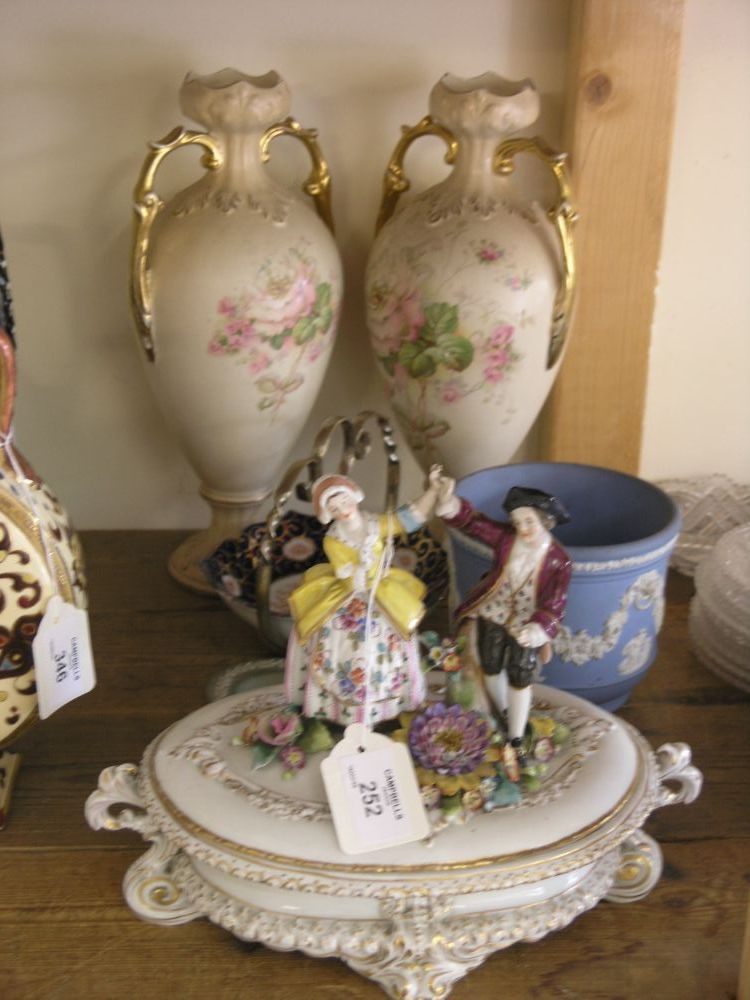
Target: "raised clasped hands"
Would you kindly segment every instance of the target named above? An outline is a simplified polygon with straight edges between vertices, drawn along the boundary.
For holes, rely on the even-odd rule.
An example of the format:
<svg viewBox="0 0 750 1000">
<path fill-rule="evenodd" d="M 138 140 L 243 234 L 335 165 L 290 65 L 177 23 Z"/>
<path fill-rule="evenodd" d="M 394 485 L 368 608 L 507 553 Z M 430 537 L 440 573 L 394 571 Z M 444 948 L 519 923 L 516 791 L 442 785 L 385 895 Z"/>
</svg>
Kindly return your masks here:
<svg viewBox="0 0 750 1000">
<path fill-rule="evenodd" d="M 430 490 L 434 496 L 436 513 L 440 516 L 450 516 L 454 511 L 456 500 L 454 495 L 455 485 L 455 480 L 445 475 L 441 465 L 437 464 L 431 466 L 428 476 Z"/>
</svg>

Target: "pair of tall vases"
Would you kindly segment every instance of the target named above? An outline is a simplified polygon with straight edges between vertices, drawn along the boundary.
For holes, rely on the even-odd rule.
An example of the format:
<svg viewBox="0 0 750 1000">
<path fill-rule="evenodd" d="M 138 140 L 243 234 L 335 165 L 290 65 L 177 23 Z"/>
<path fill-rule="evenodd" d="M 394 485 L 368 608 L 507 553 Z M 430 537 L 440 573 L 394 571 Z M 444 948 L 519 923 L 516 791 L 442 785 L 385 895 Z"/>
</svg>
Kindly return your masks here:
<svg viewBox="0 0 750 1000">
<path fill-rule="evenodd" d="M 274 71 L 257 78 L 229 69 L 205 77 L 188 75 L 180 91 L 182 111 L 206 131 L 175 130 L 150 148 L 136 188 L 131 300 L 138 336 L 153 389 L 202 484 L 201 491 L 213 510 L 211 527 L 187 540 L 170 558 L 170 571 L 181 583 L 207 590 L 199 564 L 223 539 L 240 533 L 273 487 L 316 399 L 332 351 L 342 296 L 342 267 L 333 235 L 329 172 L 315 133 L 291 119 L 289 87 Z M 454 477 L 510 459 L 536 419 L 560 366 L 574 295 L 573 209 L 563 158 L 538 139 L 508 137 L 536 120 L 540 101 L 532 82 L 512 83 L 490 73 L 469 80 L 444 75 L 431 92 L 429 116 L 404 131 L 387 166 L 381 210 L 365 279 L 371 342 L 395 413 L 420 463 L 442 462 Z M 444 181 L 397 207 L 398 198 L 409 186 L 402 163 L 412 141 L 427 134 L 442 138 L 452 171 Z M 154 189 L 155 172 L 166 155 L 190 143 L 203 147 L 204 176 L 164 204 Z M 313 163 L 301 196 L 279 184 L 266 167 L 272 142 L 282 135 L 302 140 Z M 558 197 L 546 212 L 523 198 L 512 178 L 516 155 L 525 151 L 543 161 L 554 177 Z"/>
</svg>

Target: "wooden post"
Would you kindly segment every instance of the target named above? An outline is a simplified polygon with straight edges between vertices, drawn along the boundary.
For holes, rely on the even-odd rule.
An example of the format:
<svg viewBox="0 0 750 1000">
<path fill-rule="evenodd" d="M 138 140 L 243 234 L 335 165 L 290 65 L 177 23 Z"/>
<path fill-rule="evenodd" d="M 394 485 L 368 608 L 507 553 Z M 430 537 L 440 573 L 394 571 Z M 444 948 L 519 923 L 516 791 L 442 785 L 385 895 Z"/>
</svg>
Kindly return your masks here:
<svg viewBox="0 0 750 1000">
<path fill-rule="evenodd" d="M 630 472 L 638 472 L 650 341 L 665 203 L 679 62 L 683 0 L 573 0 L 565 137 L 580 217 L 576 232 L 579 279 L 578 303 L 567 355 L 541 421 L 540 443 L 545 459 L 603 465 Z"/>
</svg>

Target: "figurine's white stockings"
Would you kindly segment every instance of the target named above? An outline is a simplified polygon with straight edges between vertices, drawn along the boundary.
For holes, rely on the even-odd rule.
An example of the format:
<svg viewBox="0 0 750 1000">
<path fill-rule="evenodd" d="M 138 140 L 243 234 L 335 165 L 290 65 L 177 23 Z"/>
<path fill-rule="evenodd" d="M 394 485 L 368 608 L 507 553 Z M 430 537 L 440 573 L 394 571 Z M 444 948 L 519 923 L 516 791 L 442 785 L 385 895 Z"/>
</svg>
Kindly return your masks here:
<svg viewBox="0 0 750 1000">
<path fill-rule="evenodd" d="M 485 679 L 487 690 L 494 704 L 500 713 L 508 710 L 508 690 L 509 688 L 506 670 L 501 670 L 497 675 L 485 675 Z"/>
<path fill-rule="evenodd" d="M 532 696 L 532 685 L 519 689 L 508 684 L 507 688 L 508 708 L 508 726 L 510 739 L 523 738 L 530 711 Z"/>
<path fill-rule="evenodd" d="M 530 711 L 532 698 L 532 689 L 531 685 L 521 689 L 516 688 L 509 684 L 506 671 L 502 670 L 498 675 L 485 675 L 485 681 L 489 695 L 497 709 L 501 712 L 508 710 L 508 727 L 510 740 L 523 737 Z"/>
</svg>

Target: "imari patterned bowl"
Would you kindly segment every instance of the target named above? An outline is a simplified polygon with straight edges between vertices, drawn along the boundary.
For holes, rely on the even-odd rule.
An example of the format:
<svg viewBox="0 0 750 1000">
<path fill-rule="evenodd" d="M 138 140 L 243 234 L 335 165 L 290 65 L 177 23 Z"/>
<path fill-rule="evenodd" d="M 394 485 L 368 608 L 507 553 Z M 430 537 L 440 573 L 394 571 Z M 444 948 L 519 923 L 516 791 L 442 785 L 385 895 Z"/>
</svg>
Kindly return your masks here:
<svg viewBox="0 0 750 1000">
<path fill-rule="evenodd" d="M 325 560 L 322 544 L 327 529 L 314 515 L 288 510 L 282 518 L 276 535 L 272 569 L 271 611 L 288 635 L 291 628 L 288 604 L 289 595 L 301 581 L 302 574 L 312 566 Z M 247 527 L 240 537 L 225 540 L 201 566 L 212 587 L 234 612 L 253 625 L 257 625 L 256 584 L 254 560 L 265 531 L 265 521 Z M 426 605 L 431 608 L 445 595 L 448 585 L 448 569 L 445 551 L 425 527 L 410 534 L 395 547 L 394 564 L 416 575 L 427 587 Z"/>
<path fill-rule="evenodd" d="M 481 470 L 460 480 L 455 491 L 491 518 L 508 520 L 501 505 L 510 487 L 518 485 L 535 487 L 558 496 L 571 513 L 571 523 L 555 529 L 554 534 L 567 549 L 574 564 L 564 623 L 553 645 L 553 658 L 542 670 L 541 681 L 591 700 L 613 712 L 623 704 L 655 659 L 664 609 L 664 590 L 669 558 L 680 528 L 680 515 L 674 502 L 663 490 L 645 480 L 613 470 L 580 464 L 539 462 L 509 465 Z M 491 566 L 491 550 L 455 530 L 449 529 L 453 560 L 453 601 L 459 601 Z"/>
<path fill-rule="evenodd" d="M 285 699 L 280 687 L 246 692 L 207 705 L 167 729 L 148 746 L 140 763 L 106 767 L 86 805 L 86 818 L 92 829 L 134 830 L 151 846 L 126 872 L 123 885 L 126 902 L 139 917 L 168 926 L 205 917 L 240 938 L 280 950 L 299 950 L 311 956 L 340 958 L 355 971 L 379 983 L 390 997 L 444 1000 L 454 983 L 494 952 L 518 942 L 534 942 L 563 927 L 605 898 L 623 903 L 643 899 L 659 880 L 662 864 L 660 847 L 642 828 L 650 813 L 661 806 L 694 800 L 702 783 L 686 744 L 667 744 L 654 752 L 634 728 L 592 704 L 551 688 L 535 687 L 535 704 L 567 726 L 572 735 L 556 766 L 543 779 L 538 790 L 514 805 L 487 813 L 478 811 L 418 842 L 352 856 L 342 853 L 336 838 L 316 753 L 293 779 L 285 780 L 279 760 L 254 770 L 249 748 L 237 742 L 250 716 L 282 707 Z"/>
</svg>

